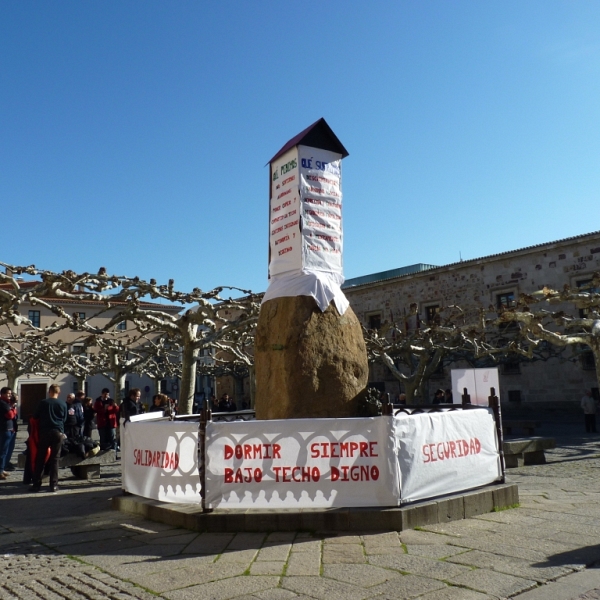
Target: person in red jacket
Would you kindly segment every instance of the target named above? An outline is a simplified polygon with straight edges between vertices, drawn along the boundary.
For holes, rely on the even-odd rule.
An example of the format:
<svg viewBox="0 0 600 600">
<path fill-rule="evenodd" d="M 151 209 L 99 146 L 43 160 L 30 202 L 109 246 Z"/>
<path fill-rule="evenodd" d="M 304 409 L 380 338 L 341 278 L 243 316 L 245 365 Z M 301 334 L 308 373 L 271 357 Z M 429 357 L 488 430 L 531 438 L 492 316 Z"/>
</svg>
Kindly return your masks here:
<svg viewBox="0 0 600 600">
<path fill-rule="evenodd" d="M 103 388 L 101 397 L 98 397 L 93 405 L 93 409 L 96 414 L 96 421 L 100 439 L 100 446 L 102 450 L 106 449 L 107 443 L 106 437 L 107 433 L 107 420 L 105 407 L 109 398 L 109 389 Z"/>
<path fill-rule="evenodd" d="M 111 397 L 109 398 L 107 403 L 104 408 L 106 419 L 105 433 L 106 449 L 118 450 L 116 439 L 116 430 L 118 425 L 119 415 L 119 408 Z"/>
</svg>

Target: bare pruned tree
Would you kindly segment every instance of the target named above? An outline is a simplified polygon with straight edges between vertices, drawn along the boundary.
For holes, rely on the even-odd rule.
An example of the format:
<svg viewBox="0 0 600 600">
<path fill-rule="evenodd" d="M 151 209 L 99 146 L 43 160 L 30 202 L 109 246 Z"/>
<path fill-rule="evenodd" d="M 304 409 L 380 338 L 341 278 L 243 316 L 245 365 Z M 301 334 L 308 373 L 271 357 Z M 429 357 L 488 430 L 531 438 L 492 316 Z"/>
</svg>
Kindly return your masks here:
<svg viewBox="0 0 600 600">
<path fill-rule="evenodd" d="M 593 356 L 596 373 L 600 386 L 600 274 L 595 272 L 590 281 L 585 285 L 574 290 L 567 285 L 560 291 L 545 288 L 532 294 L 521 294 L 516 307 L 503 310 L 493 322 L 497 325 L 512 323 L 518 323 L 531 353 L 545 343 L 562 348 L 571 348 L 576 352 L 582 347 L 587 347 Z M 552 310 L 553 306 L 560 310 Z"/>
</svg>

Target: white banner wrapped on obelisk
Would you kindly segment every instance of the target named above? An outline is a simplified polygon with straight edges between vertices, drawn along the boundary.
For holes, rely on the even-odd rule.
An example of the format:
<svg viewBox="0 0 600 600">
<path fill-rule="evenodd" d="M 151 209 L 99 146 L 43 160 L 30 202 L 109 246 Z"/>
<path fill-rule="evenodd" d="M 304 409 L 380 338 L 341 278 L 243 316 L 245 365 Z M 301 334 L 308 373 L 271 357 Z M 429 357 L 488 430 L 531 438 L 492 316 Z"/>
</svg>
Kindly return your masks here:
<svg viewBox="0 0 600 600">
<path fill-rule="evenodd" d="M 343 245 L 341 160 L 349 154 L 324 120 L 320 119 L 287 143 L 270 161 L 269 244 L 269 286 L 263 298 L 263 303 L 279 297 L 310 296 L 314 298 L 321 311 L 325 311 L 333 300 L 340 315 L 350 306 L 341 289 L 343 281 Z"/>
</svg>

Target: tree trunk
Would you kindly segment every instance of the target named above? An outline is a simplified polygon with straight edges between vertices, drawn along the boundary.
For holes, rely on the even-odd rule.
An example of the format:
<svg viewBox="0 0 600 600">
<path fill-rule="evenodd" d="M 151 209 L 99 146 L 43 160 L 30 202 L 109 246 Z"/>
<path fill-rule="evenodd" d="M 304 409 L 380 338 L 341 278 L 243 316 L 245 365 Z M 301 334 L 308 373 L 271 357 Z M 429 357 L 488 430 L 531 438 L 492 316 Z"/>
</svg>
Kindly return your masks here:
<svg viewBox="0 0 600 600">
<path fill-rule="evenodd" d="M 76 376 L 78 391 L 85 391 L 85 381 L 86 377 L 84 376 Z"/>
<path fill-rule="evenodd" d="M 596 372 L 596 376 L 599 389 L 600 387 L 600 341 L 593 340 L 590 344 L 590 348 L 593 353 Z"/>
<path fill-rule="evenodd" d="M 255 406 L 256 379 L 254 363 L 248 367 L 249 369 L 250 396 L 250 408 L 254 408 Z"/>
<path fill-rule="evenodd" d="M 406 404 L 411 405 L 415 404 L 415 393 L 418 387 L 418 385 L 414 379 L 408 379 L 402 381 L 404 385 L 406 397 Z"/>
<path fill-rule="evenodd" d="M 124 398 L 125 386 L 126 377 L 126 373 L 122 372 L 120 368 L 117 367 L 114 373 L 115 381 L 114 380 L 115 399 L 116 403 L 120 404 Z"/>
<path fill-rule="evenodd" d="M 197 358 L 199 354 L 199 350 L 195 348 L 192 341 L 185 340 L 182 351 L 182 368 L 179 403 L 179 414 L 192 414 L 194 397 L 197 367 Z"/>
<path fill-rule="evenodd" d="M 7 379 L 7 383 L 6 387 L 9 387 L 15 394 L 16 392 L 16 388 L 15 388 L 17 381 L 18 377 L 18 373 L 14 370 L 9 367 L 5 371 Z"/>
<path fill-rule="evenodd" d="M 161 392 L 160 387 L 162 378 L 157 376 L 152 378 L 154 387 L 154 395 L 160 394 Z"/>
<path fill-rule="evenodd" d="M 244 381 L 245 377 L 239 376 L 234 376 L 234 389 L 235 387 L 234 397 L 238 410 L 242 409 L 241 408 L 241 404 L 244 394 Z"/>
</svg>

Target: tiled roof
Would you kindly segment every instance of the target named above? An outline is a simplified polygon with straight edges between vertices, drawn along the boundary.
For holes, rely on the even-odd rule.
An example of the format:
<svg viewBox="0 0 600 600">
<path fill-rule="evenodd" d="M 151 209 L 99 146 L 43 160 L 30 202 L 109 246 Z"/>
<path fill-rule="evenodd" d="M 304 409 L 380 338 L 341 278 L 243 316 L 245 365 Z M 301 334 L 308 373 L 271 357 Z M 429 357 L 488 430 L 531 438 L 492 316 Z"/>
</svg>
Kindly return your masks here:
<svg viewBox="0 0 600 600">
<path fill-rule="evenodd" d="M 597 231 L 570 237 L 550 242 L 533 245 L 518 249 L 467 260 L 459 261 L 442 266 L 424 265 L 421 263 L 407 267 L 359 277 L 347 280 L 343 286 L 344 291 L 357 287 L 410 276 L 424 271 L 433 272 L 444 269 L 467 266 L 485 260 L 491 260 L 552 246 L 558 244 L 563 244 L 595 236 L 600 236 L 600 231 Z M 429 267 L 427 268 L 413 270 L 403 273 L 393 274 L 404 269 L 411 269 L 418 266 Z M 352 283 L 362 279 L 366 281 L 357 283 Z"/>
<path fill-rule="evenodd" d="M 327 123 L 324 118 L 321 118 L 291 139 L 270 159 L 269 163 L 271 163 L 293 147 L 301 144 L 306 146 L 320 148 L 341 154 L 343 159 L 348 156 L 348 152 Z"/>
</svg>

